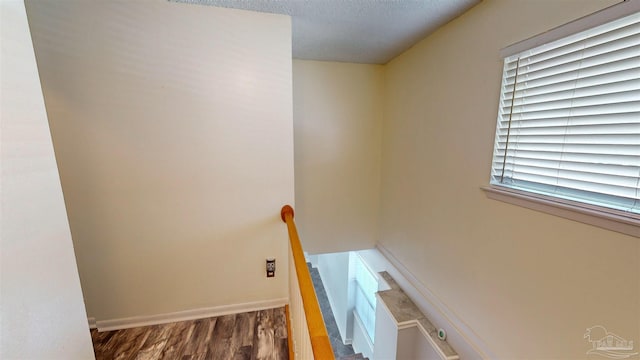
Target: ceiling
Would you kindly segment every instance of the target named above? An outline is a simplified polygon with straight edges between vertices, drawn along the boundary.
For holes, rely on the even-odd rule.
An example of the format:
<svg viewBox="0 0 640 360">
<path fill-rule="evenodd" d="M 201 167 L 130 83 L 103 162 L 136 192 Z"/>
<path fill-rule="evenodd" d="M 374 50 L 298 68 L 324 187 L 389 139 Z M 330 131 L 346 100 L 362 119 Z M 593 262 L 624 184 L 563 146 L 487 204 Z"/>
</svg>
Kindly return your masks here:
<svg viewBox="0 0 640 360">
<path fill-rule="evenodd" d="M 481 1 L 482 0 L 172 0 L 178 2 L 217 6 L 288 15 L 292 16 L 293 57 L 300 59 L 361 63 L 384 64 L 409 48 L 423 38 Z"/>
</svg>

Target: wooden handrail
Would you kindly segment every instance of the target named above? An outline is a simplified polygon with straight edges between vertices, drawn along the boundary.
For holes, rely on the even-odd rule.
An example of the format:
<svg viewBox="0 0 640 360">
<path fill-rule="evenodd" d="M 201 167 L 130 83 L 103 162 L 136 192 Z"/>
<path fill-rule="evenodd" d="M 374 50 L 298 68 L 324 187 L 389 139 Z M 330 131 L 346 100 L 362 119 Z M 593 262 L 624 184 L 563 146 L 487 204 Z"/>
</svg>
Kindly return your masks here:
<svg viewBox="0 0 640 360">
<path fill-rule="evenodd" d="M 289 205 L 285 205 L 281 210 L 281 218 L 287 225 L 293 257 L 305 314 L 314 357 L 316 359 L 335 359 L 326 328 L 318 302 L 299 238 L 294 220 L 294 209 Z"/>
</svg>

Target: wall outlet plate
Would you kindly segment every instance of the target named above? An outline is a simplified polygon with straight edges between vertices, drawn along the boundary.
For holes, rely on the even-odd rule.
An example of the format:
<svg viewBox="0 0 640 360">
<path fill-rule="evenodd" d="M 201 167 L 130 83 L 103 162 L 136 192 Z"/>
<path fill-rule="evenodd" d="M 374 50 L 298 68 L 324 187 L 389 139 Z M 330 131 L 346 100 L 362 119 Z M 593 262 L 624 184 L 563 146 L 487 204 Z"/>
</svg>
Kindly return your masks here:
<svg viewBox="0 0 640 360">
<path fill-rule="evenodd" d="M 275 271 L 276 267 L 275 263 L 275 259 L 266 259 L 266 269 L 267 277 L 274 277 L 275 275 Z"/>
</svg>

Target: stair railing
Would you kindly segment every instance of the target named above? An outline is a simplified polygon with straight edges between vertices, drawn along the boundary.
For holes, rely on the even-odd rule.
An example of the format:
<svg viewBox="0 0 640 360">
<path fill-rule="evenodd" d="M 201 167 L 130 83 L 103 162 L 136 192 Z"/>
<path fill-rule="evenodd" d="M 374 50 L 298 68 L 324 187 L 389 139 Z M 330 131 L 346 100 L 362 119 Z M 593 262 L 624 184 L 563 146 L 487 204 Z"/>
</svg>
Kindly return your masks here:
<svg viewBox="0 0 640 360">
<path fill-rule="evenodd" d="M 287 317 L 289 331 L 289 353 L 291 359 L 307 359 L 330 360 L 335 359 L 317 298 L 298 235 L 294 219 L 294 212 L 292 206 L 286 205 L 281 209 L 281 218 L 287 225 L 289 236 L 289 292 L 290 304 L 288 308 Z"/>
</svg>

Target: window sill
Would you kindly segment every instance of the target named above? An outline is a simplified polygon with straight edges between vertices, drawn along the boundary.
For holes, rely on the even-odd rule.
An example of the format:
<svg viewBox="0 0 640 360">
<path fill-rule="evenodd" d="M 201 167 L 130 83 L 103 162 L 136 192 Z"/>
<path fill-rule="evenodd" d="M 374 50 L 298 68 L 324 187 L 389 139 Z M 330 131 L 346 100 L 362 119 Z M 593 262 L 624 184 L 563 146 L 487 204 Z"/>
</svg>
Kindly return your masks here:
<svg viewBox="0 0 640 360">
<path fill-rule="evenodd" d="M 614 210 L 610 211 L 571 201 L 558 199 L 542 195 L 528 193 L 516 190 L 499 188 L 494 186 L 487 186 L 481 188 L 485 193 L 488 198 L 546 213 L 618 232 L 628 235 L 640 238 L 640 219 L 636 218 Z"/>
</svg>

